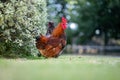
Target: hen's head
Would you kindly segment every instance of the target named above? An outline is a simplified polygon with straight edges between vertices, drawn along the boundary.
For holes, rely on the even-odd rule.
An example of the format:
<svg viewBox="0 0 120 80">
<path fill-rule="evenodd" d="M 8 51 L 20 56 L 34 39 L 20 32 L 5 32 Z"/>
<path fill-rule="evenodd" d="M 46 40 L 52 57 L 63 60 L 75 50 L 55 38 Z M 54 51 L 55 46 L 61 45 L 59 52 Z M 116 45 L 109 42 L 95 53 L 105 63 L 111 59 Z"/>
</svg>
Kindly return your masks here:
<svg viewBox="0 0 120 80">
<path fill-rule="evenodd" d="M 64 31 L 67 27 L 67 21 L 65 17 L 62 17 L 62 18 L 61 24 L 63 29 Z"/>
</svg>

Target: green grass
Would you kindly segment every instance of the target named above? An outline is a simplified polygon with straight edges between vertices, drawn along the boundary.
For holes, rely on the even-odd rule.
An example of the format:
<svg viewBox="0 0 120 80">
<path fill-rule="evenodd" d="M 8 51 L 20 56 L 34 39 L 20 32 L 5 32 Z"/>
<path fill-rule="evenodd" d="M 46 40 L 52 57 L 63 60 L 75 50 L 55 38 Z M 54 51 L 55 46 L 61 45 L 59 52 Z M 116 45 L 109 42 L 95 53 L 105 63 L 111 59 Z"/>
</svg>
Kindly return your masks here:
<svg viewBox="0 0 120 80">
<path fill-rule="evenodd" d="M 120 57 L 102 56 L 60 56 L 59 58 L 53 59 L 18 59 L 0 59 L 0 80 L 120 80 Z"/>
</svg>

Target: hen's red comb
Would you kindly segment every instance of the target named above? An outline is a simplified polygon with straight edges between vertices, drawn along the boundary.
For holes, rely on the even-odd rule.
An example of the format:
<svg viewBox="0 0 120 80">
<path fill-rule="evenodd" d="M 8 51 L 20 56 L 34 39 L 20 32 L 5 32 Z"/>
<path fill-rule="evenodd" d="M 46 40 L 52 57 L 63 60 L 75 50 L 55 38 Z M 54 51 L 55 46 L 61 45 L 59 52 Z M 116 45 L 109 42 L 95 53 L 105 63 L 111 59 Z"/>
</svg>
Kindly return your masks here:
<svg viewBox="0 0 120 80">
<path fill-rule="evenodd" d="M 62 28 L 65 30 L 67 27 L 67 21 L 65 17 L 62 17 L 62 21 L 61 25 L 62 23 Z"/>
<path fill-rule="evenodd" d="M 67 21 L 65 17 L 62 17 L 62 22 L 65 24 L 67 24 Z"/>
</svg>

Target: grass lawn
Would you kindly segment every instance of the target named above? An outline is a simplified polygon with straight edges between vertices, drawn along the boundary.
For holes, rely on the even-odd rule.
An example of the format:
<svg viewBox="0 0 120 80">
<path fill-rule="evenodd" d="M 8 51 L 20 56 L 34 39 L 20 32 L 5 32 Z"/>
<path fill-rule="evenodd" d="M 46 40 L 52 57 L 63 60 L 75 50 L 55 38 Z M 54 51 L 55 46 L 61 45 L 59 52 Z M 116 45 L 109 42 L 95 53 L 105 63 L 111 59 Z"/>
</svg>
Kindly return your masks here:
<svg viewBox="0 0 120 80">
<path fill-rule="evenodd" d="M 29 59 L 0 59 L 0 80 L 120 80 L 120 57 L 102 56 L 81 56 L 63 55 L 65 56 L 61 56 L 55 59 L 33 59 L 35 60 Z"/>
</svg>

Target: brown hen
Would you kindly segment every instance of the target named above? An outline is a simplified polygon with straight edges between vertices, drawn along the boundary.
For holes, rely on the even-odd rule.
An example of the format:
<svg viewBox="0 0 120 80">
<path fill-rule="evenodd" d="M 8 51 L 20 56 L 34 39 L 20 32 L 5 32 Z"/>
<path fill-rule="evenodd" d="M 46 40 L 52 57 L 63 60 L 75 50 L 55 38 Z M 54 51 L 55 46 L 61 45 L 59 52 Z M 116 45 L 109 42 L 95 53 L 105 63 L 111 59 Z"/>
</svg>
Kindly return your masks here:
<svg viewBox="0 0 120 80">
<path fill-rule="evenodd" d="M 60 55 L 66 44 L 66 38 L 65 29 L 67 28 L 66 23 L 67 25 L 67 21 L 63 16 L 62 19 L 60 23 L 53 29 L 52 33 L 48 36 L 47 35 L 43 36 L 41 33 L 39 37 L 37 37 L 36 42 L 36 46 L 39 51 L 43 56 L 48 58 L 51 57 L 58 57 Z"/>
</svg>

